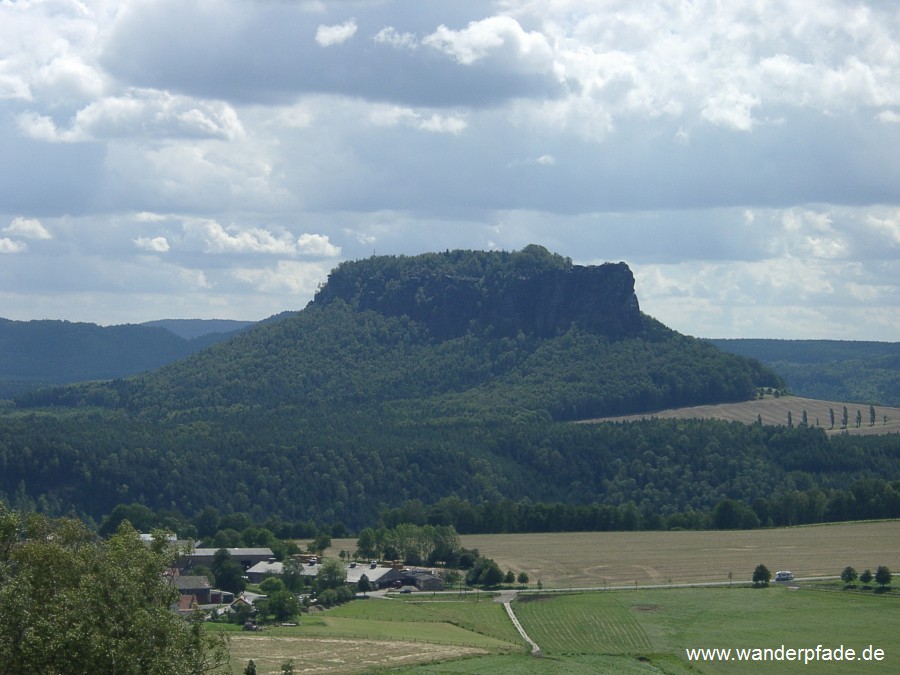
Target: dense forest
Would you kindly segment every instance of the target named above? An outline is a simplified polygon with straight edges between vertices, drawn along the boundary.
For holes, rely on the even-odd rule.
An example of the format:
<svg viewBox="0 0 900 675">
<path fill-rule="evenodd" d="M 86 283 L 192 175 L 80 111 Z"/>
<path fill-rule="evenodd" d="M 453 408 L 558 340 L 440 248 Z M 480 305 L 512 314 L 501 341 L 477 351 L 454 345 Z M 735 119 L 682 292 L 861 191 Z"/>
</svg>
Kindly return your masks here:
<svg viewBox="0 0 900 675">
<path fill-rule="evenodd" d="M 900 343 L 820 340 L 772 340 L 733 339 L 711 341 L 723 350 L 757 359 L 771 367 L 784 378 L 787 388 L 796 395 L 812 398 L 869 403 L 900 407 Z"/>
<path fill-rule="evenodd" d="M 622 264 L 581 268 L 536 246 L 516 253 L 453 252 L 412 257 L 378 257 L 341 265 L 306 310 L 258 326 L 159 370 L 124 379 L 31 392 L 0 412 L 0 496 L 53 514 L 71 511 L 98 520 L 124 502 L 189 516 L 211 507 L 223 513 L 244 513 L 256 523 L 279 517 L 290 522 L 341 523 L 355 531 L 406 503 L 438 504 L 453 498 L 482 509 L 491 503 L 593 505 L 639 516 L 639 523 L 665 525 L 679 513 L 711 513 L 725 499 L 749 506 L 797 491 L 821 490 L 827 499 L 859 482 L 900 476 L 900 438 L 893 436 L 828 439 L 822 430 L 711 422 L 663 420 L 626 424 L 581 425 L 571 421 L 589 417 L 753 398 L 760 388 L 784 385 L 775 372 L 752 359 L 724 352 L 708 342 L 680 335 L 640 312 L 630 271 Z M 448 306 L 454 307 L 452 323 L 442 319 Z"/>
</svg>

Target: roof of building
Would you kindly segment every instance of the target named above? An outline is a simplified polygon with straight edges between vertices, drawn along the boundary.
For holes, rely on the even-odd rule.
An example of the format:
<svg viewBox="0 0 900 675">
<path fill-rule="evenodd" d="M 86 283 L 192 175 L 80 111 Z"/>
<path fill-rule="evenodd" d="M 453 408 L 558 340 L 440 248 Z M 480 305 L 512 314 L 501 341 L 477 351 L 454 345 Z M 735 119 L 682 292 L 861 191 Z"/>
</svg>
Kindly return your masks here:
<svg viewBox="0 0 900 675">
<path fill-rule="evenodd" d="M 395 568 L 389 567 L 384 567 L 380 566 L 372 569 L 369 565 L 358 565 L 355 567 L 347 567 L 347 583 L 357 583 L 364 574 L 370 582 L 376 582 Z"/>
<path fill-rule="evenodd" d="M 173 578 L 174 586 L 180 590 L 185 589 L 207 589 L 211 588 L 210 582 L 206 576 L 194 576 L 188 575 L 186 576 L 177 576 Z"/>
<path fill-rule="evenodd" d="M 274 555 L 270 548 L 264 547 L 248 547 L 244 548 L 238 547 L 224 548 L 232 557 L 249 556 L 262 556 L 273 557 Z M 187 555 L 198 557 L 211 557 L 215 555 L 217 551 L 222 550 L 219 548 L 197 548 Z"/>
<path fill-rule="evenodd" d="M 352 567 L 348 565 L 346 567 L 348 583 L 358 583 L 362 575 L 366 575 L 370 582 L 375 582 L 395 569 L 391 567 L 378 566 L 374 568 L 367 564 L 362 565 L 358 564 Z M 282 574 L 284 566 L 282 562 L 262 561 L 254 565 L 247 570 L 247 574 Z M 313 565 L 305 564 L 300 567 L 302 575 L 316 577 L 321 566 L 320 564 Z"/>
<path fill-rule="evenodd" d="M 247 574 L 282 574 L 284 565 L 282 562 L 274 561 L 260 561 L 247 570 Z"/>
</svg>

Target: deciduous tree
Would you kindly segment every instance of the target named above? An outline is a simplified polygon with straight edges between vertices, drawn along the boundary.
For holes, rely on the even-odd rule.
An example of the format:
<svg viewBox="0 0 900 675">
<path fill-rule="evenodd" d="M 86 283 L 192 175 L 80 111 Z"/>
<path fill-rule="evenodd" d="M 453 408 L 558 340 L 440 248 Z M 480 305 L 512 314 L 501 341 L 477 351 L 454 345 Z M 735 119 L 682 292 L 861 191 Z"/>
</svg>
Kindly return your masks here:
<svg viewBox="0 0 900 675">
<path fill-rule="evenodd" d="M 851 584 L 857 579 L 858 575 L 855 569 L 851 566 L 847 566 L 841 573 L 841 578 L 845 584 Z"/>
<path fill-rule="evenodd" d="M 159 673 L 190 674 L 220 671 L 228 660 L 223 638 L 203 631 L 200 621 L 187 620 L 170 610 L 179 593 L 164 575 L 172 552 L 144 545 L 131 525 L 124 521 L 107 541 L 89 532 L 80 521 L 69 519 L 51 520 L 39 515 L 17 516 L 0 503 L 0 604 L 3 608 L 3 619 L 0 623 L 0 673 Z"/>
<path fill-rule="evenodd" d="M 771 578 L 771 574 L 767 567 L 763 564 L 759 564 L 755 569 L 752 576 L 753 585 L 759 587 L 768 586 Z"/>
</svg>

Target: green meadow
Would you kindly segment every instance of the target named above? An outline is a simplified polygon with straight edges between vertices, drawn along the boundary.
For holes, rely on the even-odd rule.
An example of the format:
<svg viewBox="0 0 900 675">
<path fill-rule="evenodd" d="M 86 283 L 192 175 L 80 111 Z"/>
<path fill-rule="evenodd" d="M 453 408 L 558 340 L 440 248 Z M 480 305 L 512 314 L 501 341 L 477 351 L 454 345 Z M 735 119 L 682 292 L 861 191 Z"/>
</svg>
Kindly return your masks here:
<svg viewBox="0 0 900 675">
<path fill-rule="evenodd" d="M 232 634 L 233 672 L 240 673 L 249 658 L 254 658 L 260 673 L 279 673 L 282 662 L 293 658 L 296 672 L 490 673 L 497 675 L 520 673 L 796 673 L 900 673 L 900 596 L 842 589 L 838 584 L 792 590 L 782 586 L 759 589 L 740 587 L 603 591 L 594 593 L 526 595 L 511 603 L 523 628 L 542 649 L 541 657 L 532 657 L 499 603 L 438 595 L 432 600 L 361 600 L 304 620 L 300 627 L 275 629 L 259 634 Z M 737 661 L 737 649 L 814 649 L 820 644 L 819 660 L 809 662 L 780 660 Z M 867 649 L 883 649 L 883 660 L 823 660 L 827 651 L 844 646 L 861 657 Z M 732 649 L 731 660 L 688 660 L 686 649 Z"/>
</svg>

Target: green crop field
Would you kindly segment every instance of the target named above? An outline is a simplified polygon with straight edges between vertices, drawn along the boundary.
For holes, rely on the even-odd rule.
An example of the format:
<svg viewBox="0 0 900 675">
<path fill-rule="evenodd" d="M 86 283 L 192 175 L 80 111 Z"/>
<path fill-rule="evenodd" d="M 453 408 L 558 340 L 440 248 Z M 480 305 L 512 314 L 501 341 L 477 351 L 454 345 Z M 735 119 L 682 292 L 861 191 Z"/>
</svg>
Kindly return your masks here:
<svg viewBox="0 0 900 675">
<path fill-rule="evenodd" d="M 524 596 L 515 603 L 514 610 L 529 636 L 548 654 L 624 654 L 650 652 L 652 646 L 638 619 L 637 615 L 620 602 L 621 593 L 606 593 L 602 599 L 593 593 L 558 597 L 544 596 Z"/>
<path fill-rule="evenodd" d="M 579 673 L 792 673 L 900 673 L 900 601 L 897 597 L 855 592 L 828 592 L 780 587 L 764 589 L 724 588 L 661 589 L 544 596 L 512 604 L 524 628 L 542 648 L 543 657 L 483 656 L 402 671 L 409 673 Z M 820 658 L 826 649 L 851 648 L 861 657 L 867 648 L 884 650 L 883 660 L 812 660 L 807 665 L 800 661 L 738 661 L 737 648 L 814 649 L 821 644 Z M 731 661 L 689 661 L 685 650 L 701 648 L 732 649 Z"/>
<path fill-rule="evenodd" d="M 233 634 L 231 643 L 233 673 L 240 673 L 250 657 L 254 659 L 261 673 L 279 673 L 281 664 L 292 658 L 296 672 L 339 673 L 368 672 L 437 673 L 572 673 L 579 672 L 690 673 L 801 672 L 818 674 L 900 672 L 900 596 L 895 593 L 878 594 L 871 590 L 844 591 L 840 584 L 800 586 L 796 591 L 780 585 L 765 589 L 735 587 L 601 591 L 592 593 L 531 595 L 513 601 L 512 606 L 522 626 L 541 649 L 542 657 L 531 657 L 497 602 L 368 600 L 357 601 L 307 620 L 300 628 L 270 630 L 259 635 Z M 842 646 L 862 656 L 867 648 L 884 650 L 883 660 L 841 661 L 737 661 L 737 648 L 816 650 L 817 644 L 830 651 Z M 731 660 L 688 660 L 686 649 L 732 649 Z"/>
</svg>

